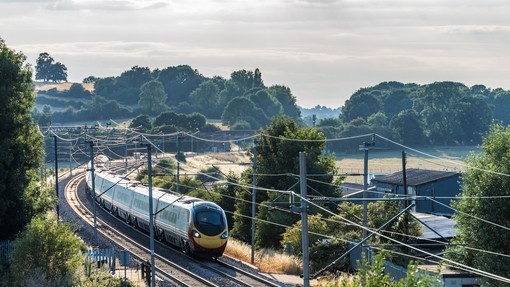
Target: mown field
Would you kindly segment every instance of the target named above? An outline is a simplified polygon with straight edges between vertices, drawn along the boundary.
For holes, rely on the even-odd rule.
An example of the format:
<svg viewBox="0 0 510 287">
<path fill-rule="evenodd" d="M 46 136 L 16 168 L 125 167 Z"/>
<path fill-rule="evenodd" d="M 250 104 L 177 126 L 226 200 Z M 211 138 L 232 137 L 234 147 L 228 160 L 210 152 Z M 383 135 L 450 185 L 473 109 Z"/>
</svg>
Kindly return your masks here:
<svg viewBox="0 0 510 287">
<path fill-rule="evenodd" d="M 455 171 L 463 171 L 466 167 L 465 159 L 470 152 L 479 152 L 479 148 L 475 146 L 459 147 L 444 146 L 442 147 L 431 147 L 412 150 L 406 150 L 407 162 L 406 167 L 434 170 Z M 198 154 L 188 155 L 186 164 L 181 167 L 188 172 L 197 172 L 201 169 L 214 165 L 217 166 L 225 173 L 233 172 L 239 174 L 246 169 L 249 159 L 244 153 L 234 152 L 228 153 L 220 153 Z M 389 150 L 375 149 L 369 151 L 368 159 L 368 168 L 370 174 L 388 174 L 402 170 L 402 150 Z M 362 174 L 364 167 L 364 151 L 360 151 L 352 153 L 339 155 L 336 156 L 336 165 L 339 174 Z M 346 181 L 354 183 L 362 183 L 362 176 L 348 176 Z"/>
<path fill-rule="evenodd" d="M 466 167 L 465 160 L 469 153 L 481 151 L 478 146 L 464 146 L 460 147 L 446 146 L 435 147 L 419 148 L 415 150 L 405 150 L 406 154 L 406 168 L 416 168 L 433 170 L 456 171 L 463 171 Z M 402 150 L 394 150 L 374 149 L 368 151 L 368 169 L 370 174 L 386 174 L 396 172 L 402 170 Z M 359 151 L 354 153 L 344 154 L 336 156 L 336 165 L 340 174 L 363 173 L 364 165 L 364 151 Z M 362 176 L 349 176 L 347 179 L 348 182 L 362 183 Z"/>
</svg>

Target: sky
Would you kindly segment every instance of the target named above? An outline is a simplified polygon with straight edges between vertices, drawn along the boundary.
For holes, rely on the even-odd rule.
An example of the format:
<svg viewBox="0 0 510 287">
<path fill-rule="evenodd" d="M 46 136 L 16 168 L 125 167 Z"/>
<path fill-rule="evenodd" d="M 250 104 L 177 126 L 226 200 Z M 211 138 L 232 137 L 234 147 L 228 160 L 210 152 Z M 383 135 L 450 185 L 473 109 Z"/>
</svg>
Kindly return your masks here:
<svg viewBox="0 0 510 287">
<path fill-rule="evenodd" d="M 506 0 L 220 0 L 0 0 L 0 35 L 9 47 L 25 54 L 28 62 L 34 65 L 39 53 L 46 52 L 57 62 L 63 63 L 68 69 L 68 81 L 80 82 L 88 76 L 105 77 L 118 75 L 136 65 L 153 69 L 187 64 L 207 77 L 220 76 L 228 79 L 233 71 L 260 69 L 265 86 L 284 85 L 290 88 L 299 106 L 309 108 L 319 105 L 333 108 L 342 107 L 352 94 L 361 88 L 370 87 L 385 81 L 424 84 L 440 81 L 455 81 L 470 86 L 481 83 L 491 89 L 499 88 L 510 90 L 510 1 Z"/>
</svg>

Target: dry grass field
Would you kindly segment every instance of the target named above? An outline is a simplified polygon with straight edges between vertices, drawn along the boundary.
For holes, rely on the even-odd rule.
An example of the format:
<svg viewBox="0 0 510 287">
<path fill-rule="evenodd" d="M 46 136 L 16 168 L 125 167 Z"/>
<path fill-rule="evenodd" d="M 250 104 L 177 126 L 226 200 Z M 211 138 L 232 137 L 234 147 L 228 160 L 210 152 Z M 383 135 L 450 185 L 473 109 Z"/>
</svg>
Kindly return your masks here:
<svg viewBox="0 0 510 287">
<path fill-rule="evenodd" d="M 433 170 L 456 171 L 461 171 L 465 170 L 466 166 L 465 160 L 469 153 L 474 152 L 479 152 L 479 148 L 475 146 L 467 146 L 465 147 L 430 147 L 413 150 L 406 150 L 406 168 L 415 168 Z M 402 170 L 402 150 L 369 150 L 368 155 L 368 170 L 369 174 L 388 174 Z M 361 151 L 350 154 L 340 155 L 336 157 L 336 165 L 339 174 L 362 174 L 364 169 L 364 152 Z M 359 176 L 348 176 L 346 182 L 362 183 L 362 178 Z"/>
<path fill-rule="evenodd" d="M 407 150 L 406 155 L 407 159 L 406 164 L 406 168 L 416 168 L 433 170 L 456 171 L 463 171 L 466 167 L 465 159 L 470 152 L 478 152 L 480 148 L 473 146 L 468 146 L 464 147 L 431 147 L 415 150 Z M 195 173 L 206 167 L 213 165 L 219 168 L 226 174 L 230 172 L 239 174 L 251 165 L 250 160 L 246 154 L 239 152 L 218 152 L 220 153 L 196 154 L 187 154 L 187 163 L 182 167 L 184 172 Z M 402 170 L 402 150 L 370 150 L 368 154 L 368 169 L 370 174 L 386 174 L 396 172 Z M 364 151 L 360 151 L 349 154 L 336 155 L 336 166 L 339 174 L 362 174 L 364 167 Z M 362 176 L 348 176 L 346 182 L 362 183 Z"/>
<path fill-rule="evenodd" d="M 64 91 L 69 90 L 69 89 L 73 83 L 72 82 L 56 83 L 49 83 L 35 82 L 35 87 L 36 91 L 44 91 L 49 90 L 53 88 L 55 88 L 59 91 Z M 94 84 L 92 83 L 78 83 L 81 84 L 86 90 L 91 91 L 95 90 L 94 89 Z"/>
</svg>

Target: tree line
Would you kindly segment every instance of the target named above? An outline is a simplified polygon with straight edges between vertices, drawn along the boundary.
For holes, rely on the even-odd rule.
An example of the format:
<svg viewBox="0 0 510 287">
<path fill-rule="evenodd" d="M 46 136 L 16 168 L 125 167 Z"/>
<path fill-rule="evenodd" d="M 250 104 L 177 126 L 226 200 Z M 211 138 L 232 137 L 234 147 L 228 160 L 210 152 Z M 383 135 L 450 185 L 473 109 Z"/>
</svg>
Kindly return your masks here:
<svg viewBox="0 0 510 287">
<path fill-rule="evenodd" d="M 475 145 L 481 143 L 482 137 L 486 134 L 491 123 L 496 122 L 506 125 L 510 123 L 510 91 L 499 88 L 492 90 L 482 85 L 476 85 L 469 87 L 461 83 L 451 82 L 439 82 L 423 85 L 394 82 L 384 82 L 375 86 L 358 90 L 346 101 L 339 117 L 320 120 L 316 127 L 326 134 L 328 138 L 340 138 L 363 134 L 376 133 L 405 145 L 417 146 L 436 145 Z M 327 144 L 329 149 L 336 150 L 341 150 L 357 148 L 356 143 L 346 141 Z"/>
<path fill-rule="evenodd" d="M 283 85 L 264 86 L 260 69 L 253 71 L 241 70 L 232 72 L 228 80 L 217 76 L 208 78 L 200 74 L 197 70 L 185 65 L 153 70 L 152 72 L 149 68 L 136 66 L 118 76 L 105 78 L 87 77 L 84 81 L 94 83 L 94 92 L 89 95 L 79 91 L 77 87 L 71 86 L 74 91 L 52 93 L 40 92 L 40 104 L 47 103 L 57 97 L 71 101 L 77 98 L 89 98 L 86 102 L 81 105 L 79 109 L 64 103 L 56 103 L 64 106 L 65 110 L 52 113 L 52 119 L 56 122 L 83 120 L 102 120 L 114 117 L 133 118 L 139 115 L 157 116 L 164 112 L 189 113 L 199 113 L 210 119 L 220 119 L 226 125 L 233 129 L 257 129 L 268 125 L 272 117 L 283 114 L 298 120 L 300 116 L 300 110 L 296 103 L 296 99 L 289 88 Z M 40 114 L 41 110 L 34 111 Z"/>
</svg>

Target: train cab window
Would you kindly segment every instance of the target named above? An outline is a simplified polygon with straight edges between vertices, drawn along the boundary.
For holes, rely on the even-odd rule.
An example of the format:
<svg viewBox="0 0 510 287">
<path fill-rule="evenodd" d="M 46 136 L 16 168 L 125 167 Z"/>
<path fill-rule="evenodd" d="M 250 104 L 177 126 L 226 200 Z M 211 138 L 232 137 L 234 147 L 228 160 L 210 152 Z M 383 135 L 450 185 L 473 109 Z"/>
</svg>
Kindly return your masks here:
<svg viewBox="0 0 510 287">
<path fill-rule="evenodd" d="M 195 227 L 201 232 L 209 236 L 217 235 L 224 231 L 226 224 L 221 213 L 215 210 L 200 210 L 195 213 L 194 220 Z"/>
<path fill-rule="evenodd" d="M 218 225 L 222 225 L 223 221 L 220 213 L 216 212 L 211 212 L 204 211 L 197 213 L 196 219 L 197 219 L 198 224 L 203 224 Z"/>
</svg>

